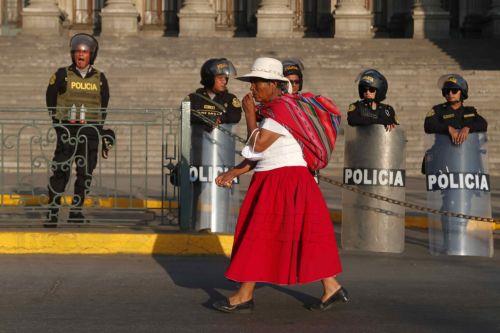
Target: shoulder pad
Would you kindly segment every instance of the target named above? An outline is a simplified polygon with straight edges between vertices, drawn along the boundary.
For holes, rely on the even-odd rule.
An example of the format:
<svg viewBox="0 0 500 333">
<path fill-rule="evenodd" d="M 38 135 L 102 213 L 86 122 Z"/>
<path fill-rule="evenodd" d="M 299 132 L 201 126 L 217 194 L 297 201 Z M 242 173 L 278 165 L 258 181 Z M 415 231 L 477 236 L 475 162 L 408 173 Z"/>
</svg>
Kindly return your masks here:
<svg viewBox="0 0 500 333">
<path fill-rule="evenodd" d="M 235 96 L 233 95 L 231 96 L 232 98 L 231 103 L 234 108 L 239 108 L 241 107 L 241 103 L 239 99 Z"/>
<path fill-rule="evenodd" d="M 445 102 L 444 104 L 438 104 L 433 106 L 432 109 L 437 112 L 437 111 L 444 110 L 448 107 L 447 106 Z"/>
<path fill-rule="evenodd" d="M 468 112 L 477 112 L 476 108 L 472 106 L 464 106 L 464 110 Z"/>
<path fill-rule="evenodd" d="M 378 104 L 384 108 L 384 109 L 393 110 L 393 107 L 391 105 L 387 104 L 380 103 Z"/>
<path fill-rule="evenodd" d="M 55 73 L 53 74 L 52 75 L 49 80 L 49 85 L 54 85 L 56 81 L 56 75 Z"/>
</svg>

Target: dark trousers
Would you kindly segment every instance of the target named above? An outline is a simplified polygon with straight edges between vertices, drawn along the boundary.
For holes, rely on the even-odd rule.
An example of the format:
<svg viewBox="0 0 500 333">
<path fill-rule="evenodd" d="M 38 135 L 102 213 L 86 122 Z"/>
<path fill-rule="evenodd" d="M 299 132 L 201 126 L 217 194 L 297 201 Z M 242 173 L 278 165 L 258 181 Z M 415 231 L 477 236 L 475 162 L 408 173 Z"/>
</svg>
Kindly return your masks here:
<svg viewBox="0 0 500 333">
<path fill-rule="evenodd" d="M 57 143 L 51 167 L 53 174 L 50 178 L 48 187 L 49 197 L 49 204 L 55 206 L 59 206 L 67 184 L 70 178 L 73 162 L 76 166 L 76 180 L 74 184 L 74 195 L 72 205 L 76 207 L 81 207 L 89 191 L 92 180 L 92 174 L 97 164 L 98 148 L 99 143 L 97 132 L 93 133 L 93 128 L 88 131 L 78 133 L 76 128 L 56 127 Z"/>
</svg>

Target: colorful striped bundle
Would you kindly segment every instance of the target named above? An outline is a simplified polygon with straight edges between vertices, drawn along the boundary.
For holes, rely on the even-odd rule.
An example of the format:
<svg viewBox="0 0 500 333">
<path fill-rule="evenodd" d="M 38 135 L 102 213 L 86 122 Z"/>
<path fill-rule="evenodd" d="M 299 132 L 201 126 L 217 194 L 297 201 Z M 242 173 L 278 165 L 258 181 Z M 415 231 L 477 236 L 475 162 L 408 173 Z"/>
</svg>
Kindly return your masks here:
<svg viewBox="0 0 500 333">
<path fill-rule="evenodd" d="M 318 170 L 327 166 L 335 146 L 338 131 L 340 127 L 341 113 L 333 101 L 326 97 L 309 93 L 295 95 L 287 94 L 268 103 L 261 106 L 260 113 L 263 117 L 269 117 L 280 123 L 291 133 L 301 146 L 304 158 L 310 170 Z"/>
</svg>

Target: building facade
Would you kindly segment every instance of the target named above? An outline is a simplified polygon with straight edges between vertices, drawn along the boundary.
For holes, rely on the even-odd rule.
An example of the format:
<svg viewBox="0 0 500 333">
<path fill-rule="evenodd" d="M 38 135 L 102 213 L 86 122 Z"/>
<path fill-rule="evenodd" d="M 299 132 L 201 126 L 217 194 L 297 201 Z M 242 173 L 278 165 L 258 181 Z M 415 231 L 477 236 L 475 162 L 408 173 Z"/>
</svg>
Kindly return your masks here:
<svg viewBox="0 0 500 333">
<path fill-rule="evenodd" d="M 405 38 L 479 38 L 500 37 L 500 0 L 183 0 L 1 0 L 0 11 L 0 21 L 3 33 L 10 31 L 32 34 L 60 34 L 66 31 L 85 31 L 97 34 L 123 35 L 150 34 L 161 36 L 217 36 L 234 37 L 243 36 L 300 38 L 306 36 L 317 37 L 364 38 L 384 37 Z"/>
</svg>

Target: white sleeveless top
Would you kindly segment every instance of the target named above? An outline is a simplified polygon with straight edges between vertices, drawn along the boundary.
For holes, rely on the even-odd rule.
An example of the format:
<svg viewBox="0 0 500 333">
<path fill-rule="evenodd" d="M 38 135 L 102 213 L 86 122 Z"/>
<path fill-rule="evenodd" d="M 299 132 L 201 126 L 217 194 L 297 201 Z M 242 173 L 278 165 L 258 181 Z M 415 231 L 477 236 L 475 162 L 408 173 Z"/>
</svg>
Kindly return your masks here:
<svg viewBox="0 0 500 333">
<path fill-rule="evenodd" d="M 273 169 L 289 166 L 307 166 L 307 164 L 303 157 L 302 149 L 296 140 L 288 130 L 276 121 L 270 118 L 266 118 L 260 123 L 260 128 L 268 130 L 281 135 L 272 145 L 262 152 L 262 159 L 259 160 L 254 170 L 255 172 L 272 170 Z"/>
</svg>

